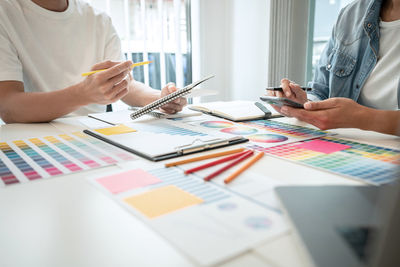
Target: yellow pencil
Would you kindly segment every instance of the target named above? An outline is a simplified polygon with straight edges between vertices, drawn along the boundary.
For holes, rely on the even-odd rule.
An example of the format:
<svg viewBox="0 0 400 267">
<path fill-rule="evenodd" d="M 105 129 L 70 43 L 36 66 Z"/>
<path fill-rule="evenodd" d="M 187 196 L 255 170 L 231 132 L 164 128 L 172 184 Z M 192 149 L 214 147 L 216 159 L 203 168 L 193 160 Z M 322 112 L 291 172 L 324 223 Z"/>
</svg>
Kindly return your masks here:
<svg viewBox="0 0 400 267">
<path fill-rule="evenodd" d="M 188 159 L 178 161 L 167 163 L 166 162 L 165 167 L 170 167 L 184 164 L 198 161 L 213 158 L 223 156 L 240 152 L 244 150 L 244 148 L 239 148 L 237 149 L 236 149 L 210 154 L 205 155 Z"/>
<path fill-rule="evenodd" d="M 144 65 L 152 63 L 154 61 L 143 61 L 145 62 L 141 62 L 135 63 L 131 65 L 131 69 L 135 67 Z M 82 74 L 82 76 L 88 76 L 93 74 L 96 73 L 107 70 L 108 69 L 99 69 L 101 70 L 97 70 L 88 72 Z"/>
<path fill-rule="evenodd" d="M 240 174 L 247 169 L 262 157 L 263 157 L 264 153 L 262 152 L 260 152 L 249 161 L 245 164 L 239 169 L 229 176 L 224 180 L 224 183 L 227 184 L 233 180 Z"/>
</svg>

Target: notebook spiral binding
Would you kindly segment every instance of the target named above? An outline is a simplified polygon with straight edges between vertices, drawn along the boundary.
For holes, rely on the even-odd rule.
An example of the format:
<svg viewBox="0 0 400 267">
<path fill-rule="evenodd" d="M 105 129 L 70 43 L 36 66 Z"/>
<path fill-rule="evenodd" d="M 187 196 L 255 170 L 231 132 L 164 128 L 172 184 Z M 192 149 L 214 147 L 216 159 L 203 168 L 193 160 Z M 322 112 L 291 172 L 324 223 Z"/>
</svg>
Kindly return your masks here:
<svg viewBox="0 0 400 267">
<path fill-rule="evenodd" d="M 147 105 L 140 109 L 134 112 L 130 115 L 131 119 L 135 119 L 149 113 L 165 104 L 166 104 L 176 99 L 189 93 L 189 92 L 191 88 L 185 88 L 183 89 L 175 92 L 148 105 Z M 154 113 L 150 115 L 152 115 L 159 118 L 161 117 L 161 114 L 160 114 L 153 112 Z"/>
<path fill-rule="evenodd" d="M 178 98 L 188 94 L 195 87 L 201 83 L 215 76 L 211 75 L 201 80 L 191 84 L 179 90 L 164 97 L 145 106 L 134 112 L 130 115 L 131 119 L 133 120 L 143 115 L 147 114 L 156 109 Z"/>
</svg>

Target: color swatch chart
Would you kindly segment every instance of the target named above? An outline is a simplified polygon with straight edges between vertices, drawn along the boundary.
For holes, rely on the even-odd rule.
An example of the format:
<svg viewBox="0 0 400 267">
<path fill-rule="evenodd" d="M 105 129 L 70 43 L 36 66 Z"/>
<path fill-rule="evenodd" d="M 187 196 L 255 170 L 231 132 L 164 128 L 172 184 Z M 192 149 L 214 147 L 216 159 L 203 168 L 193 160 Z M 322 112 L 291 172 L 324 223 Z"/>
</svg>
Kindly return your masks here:
<svg viewBox="0 0 400 267">
<path fill-rule="evenodd" d="M 271 148 L 264 148 L 259 146 L 253 145 L 253 149 L 259 150 L 271 155 L 286 159 L 313 167 L 350 177 L 368 183 L 378 185 L 392 182 L 400 177 L 400 150 L 375 146 L 341 139 L 332 137 L 326 137 L 317 139 L 288 144 Z"/>
<path fill-rule="evenodd" d="M 48 136 L 39 138 L 35 137 L 24 140 L 16 140 L 9 142 L 0 142 L 0 186 L 5 186 L 13 184 L 17 184 L 45 178 L 53 177 L 109 165 L 122 161 L 135 159 L 134 156 L 102 142 L 102 147 L 95 147 L 97 141 L 93 138 L 77 133 L 72 134 L 62 134 L 58 136 Z"/>
<path fill-rule="evenodd" d="M 154 124 L 146 123 L 137 123 L 133 124 L 133 126 L 136 130 L 150 132 L 158 134 L 161 133 L 170 135 L 191 136 L 207 136 L 207 134 L 189 129 L 187 129 L 173 125 L 170 123 L 156 123 L 158 124 L 152 123 Z"/>
<path fill-rule="evenodd" d="M 136 161 L 131 163 L 134 169 L 117 172 L 113 172 L 103 177 L 92 177 L 88 180 L 97 188 L 105 193 L 135 216 L 141 219 L 174 245 L 186 254 L 189 258 L 202 265 L 212 265 L 245 251 L 253 247 L 260 242 L 268 239 L 286 230 L 286 225 L 279 214 L 267 209 L 260 205 L 227 190 L 223 187 L 212 183 L 205 183 L 201 178 L 194 175 L 185 175 L 182 170 L 174 167 L 166 168 L 141 161 Z"/>
<path fill-rule="evenodd" d="M 201 126 L 210 130 L 208 131 L 217 131 L 224 133 L 235 135 L 240 135 L 248 138 L 251 144 L 261 146 L 265 148 L 303 140 L 305 140 L 328 135 L 328 132 L 313 129 L 270 120 L 260 120 L 238 123 L 225 120 L 211 120 L 207 119 L 202 121 L 188 122 L 188 124 Z"/>
<path fill-rule="evenodd" d="M 281 135 L 302 138 L 314 138 L 324 136 L 328 134 L 328 132 L 314 129 L 307 127 L 299 126 L 271 120 L 253 120 L 255 121 L 243 122 L 241 124 L 276 133 Z"/>
</svg>

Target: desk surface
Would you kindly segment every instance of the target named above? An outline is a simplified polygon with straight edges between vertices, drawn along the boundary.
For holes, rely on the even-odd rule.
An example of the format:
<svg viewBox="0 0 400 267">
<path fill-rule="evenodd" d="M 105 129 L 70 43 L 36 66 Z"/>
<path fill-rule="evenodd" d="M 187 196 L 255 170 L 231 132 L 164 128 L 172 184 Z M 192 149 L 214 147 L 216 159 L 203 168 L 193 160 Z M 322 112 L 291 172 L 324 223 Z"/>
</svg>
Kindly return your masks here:
<svg viewBox="0 0 400 267">
<path fill-rule="evenodd" d="M 116 203 L 85 180 L 88 175 L 100 175 L 105 171 L 122 169 L 116 165 L 42 181 L 27 183 L 0 189 L 0 266 L 193 266 L 195 265 L 145 224 L 123 209 Z M 306 262 L 297 246 L 293 236 L 290 232 L 276 238 L 221 265 L 226 266 L 307 266 Z M 290 184 L 311 185 L 322 185 L 341 184 L 352 185 L 360 183 L 337 175 L 313 169 L 266 155 L 260 164 L 255 165 L 253 171 L 260 173 L 268 172 L 269 177 L 276 176 Z M 45 134 L 56 134 L 61 129 L 49 124 L 16 124 L 0 126 L 0 140 L 5 141 Z M 341 137 L 371 144 L 395 147 L 399 147 L 400 141 L 398 137 L 353 129 L 334 130 Z M 57 125 L 65 130 L 76 130 L 78 125 L 75 119 L 64 119 Z M 294 119 L 282 118 L 278 120 L 300 125 L 305 125 Z"/>
</svg>

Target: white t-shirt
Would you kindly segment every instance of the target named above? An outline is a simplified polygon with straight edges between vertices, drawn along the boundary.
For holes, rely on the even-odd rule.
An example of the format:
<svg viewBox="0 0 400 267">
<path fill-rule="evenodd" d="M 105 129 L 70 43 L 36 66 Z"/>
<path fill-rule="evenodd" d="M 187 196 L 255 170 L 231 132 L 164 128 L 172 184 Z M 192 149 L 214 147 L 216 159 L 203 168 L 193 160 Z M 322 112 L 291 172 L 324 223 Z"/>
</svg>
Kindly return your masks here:
<svg viewBox="0 0 400 267">
<path fill-rule="evenodd" d="M 47 10 L 37 5 L 30 0 L 0 0 L 0 81 L 11 80 L 20 81 L 24 83 L 25 92 L 48 92 L 62 89 L 78 83 L 84 79 L 81 74 L 90 70 L 94 64 L 107 60 L 122 60 L 120 40 L 108 16 L 94 9 L 89 5 L 79 0 L 69 0 L 69 7 L 64 12 L 55 12 Z M 91 104 L 75 111 L 70 115 L 85 115 L 92 112 L 105 112 L 105 105 Z"/>
<path fill-rule="evenodd" d="M 400 76 L 400 20 L 389 22 L 380 22 L 379 58 L 375 67 L 366 81 L 361 91 L 359 103 L 372 108 L 388 110 L 395 110 L 399 109 L 398 102 L 398 88 Z"/>
</svg>

